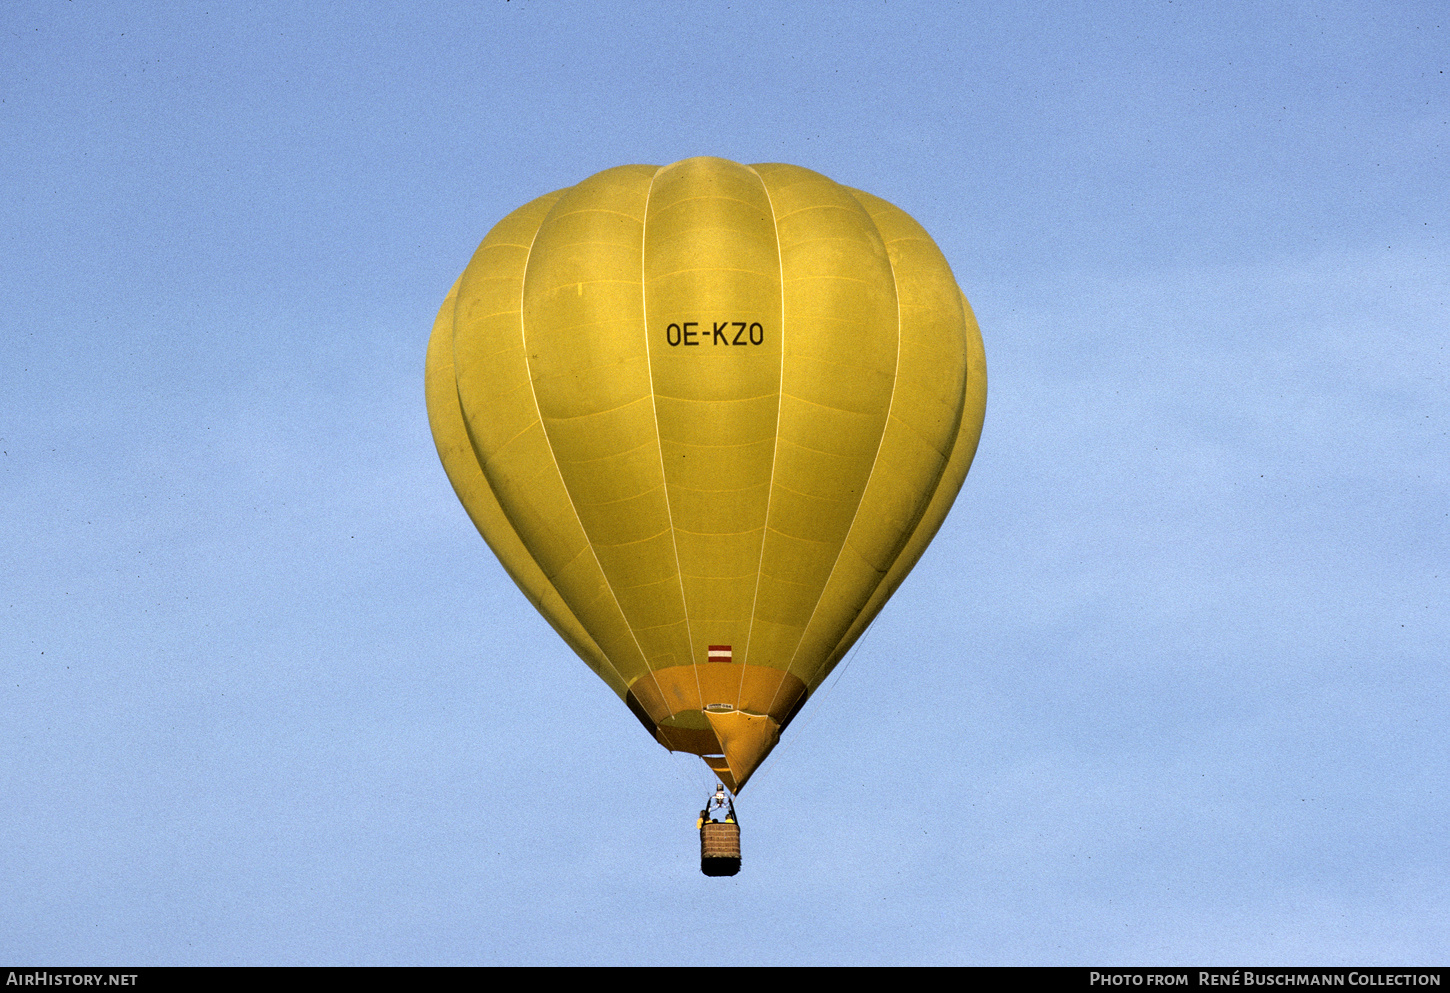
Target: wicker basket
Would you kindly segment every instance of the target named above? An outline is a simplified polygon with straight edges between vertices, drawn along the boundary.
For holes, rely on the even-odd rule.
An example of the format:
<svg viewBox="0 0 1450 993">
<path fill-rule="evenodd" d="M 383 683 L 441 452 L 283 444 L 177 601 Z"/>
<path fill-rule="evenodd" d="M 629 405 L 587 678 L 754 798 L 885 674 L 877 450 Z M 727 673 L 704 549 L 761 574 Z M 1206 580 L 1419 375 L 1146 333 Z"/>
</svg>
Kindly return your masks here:
<svg viewBox="0 0 1450 993">
<path fill-rule="evenodd" d="M 701 845 L 701 871 L 708 876 L 732 876 L 739 872 L 741 862 L 739 825 L 733 822 L 707 821 L 701 825 L 700 833 Z"/>
</svg>

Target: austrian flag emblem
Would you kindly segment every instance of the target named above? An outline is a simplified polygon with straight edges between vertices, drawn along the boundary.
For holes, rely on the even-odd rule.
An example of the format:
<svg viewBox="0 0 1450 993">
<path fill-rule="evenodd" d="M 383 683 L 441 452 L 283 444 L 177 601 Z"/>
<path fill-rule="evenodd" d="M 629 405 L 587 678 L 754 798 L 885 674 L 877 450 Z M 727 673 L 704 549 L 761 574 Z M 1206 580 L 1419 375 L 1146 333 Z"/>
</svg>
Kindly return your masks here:
<svg viewBox="0 0 1450 993">
<path fill-rule="evenodd" d="M 732 663 L 732 648 L 728 645 L 712 645 L 708 647 L 708 661 L 713 662 Z"/>
</svg>

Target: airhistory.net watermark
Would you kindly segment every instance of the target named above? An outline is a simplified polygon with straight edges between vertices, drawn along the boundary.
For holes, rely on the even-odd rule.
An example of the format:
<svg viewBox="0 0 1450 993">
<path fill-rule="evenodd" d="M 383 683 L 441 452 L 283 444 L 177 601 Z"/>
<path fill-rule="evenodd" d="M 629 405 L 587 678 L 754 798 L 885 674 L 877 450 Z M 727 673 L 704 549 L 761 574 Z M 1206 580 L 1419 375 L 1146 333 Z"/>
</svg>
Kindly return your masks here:
<svg viewBox="0 0 1450 993">
<path fill-rule="evenodd" d="M 8 971 L 5 985 L 10 986 L 137 986 L 138 973 L 126 973 L 54 972 L 35 970 L 22 972 Z"/>
</svg>

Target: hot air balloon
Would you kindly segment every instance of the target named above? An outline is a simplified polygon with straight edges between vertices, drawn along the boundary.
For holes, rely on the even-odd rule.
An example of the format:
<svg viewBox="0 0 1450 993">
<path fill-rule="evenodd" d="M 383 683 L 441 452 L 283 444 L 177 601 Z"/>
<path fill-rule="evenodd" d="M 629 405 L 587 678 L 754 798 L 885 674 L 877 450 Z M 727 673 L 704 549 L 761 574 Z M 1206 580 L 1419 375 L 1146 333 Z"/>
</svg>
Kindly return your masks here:
<svg viewBox="0 0 1450 993">
<path fill-rule="evenodd" d="M 885 201 L 804 168 L 700 157 L 665 166 L 623 165 L 532 201 L 505 217 L 488 234 L 442 304 L 427 351 L 427 407 L 438 452 L 458 497 L 511 578 L 566 642 L 667 750 L 696 753 L 737 794 L 808 699 L 900 585 L 942 523 L 964 480 L 980 437 L 986 398 L 985 358 L 975 318 L 938 247 L 910 216 Z"/>
</svg>

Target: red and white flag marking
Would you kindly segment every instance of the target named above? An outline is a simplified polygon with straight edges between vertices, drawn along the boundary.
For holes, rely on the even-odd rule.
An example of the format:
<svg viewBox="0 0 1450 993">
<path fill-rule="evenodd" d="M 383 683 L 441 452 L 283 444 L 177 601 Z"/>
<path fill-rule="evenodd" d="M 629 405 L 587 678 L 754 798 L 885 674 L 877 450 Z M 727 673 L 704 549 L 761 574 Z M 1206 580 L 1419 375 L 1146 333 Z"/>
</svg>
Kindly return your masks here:
<svg viewBox="0 0 1450 993">
<path fill-rule="evenodd" d="M 708 661 L 728 663 L 732 662 L 732 648 L 728 645 L 710 645 L 708 648 Z"/>
</svg>

